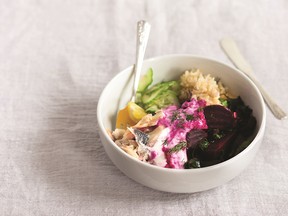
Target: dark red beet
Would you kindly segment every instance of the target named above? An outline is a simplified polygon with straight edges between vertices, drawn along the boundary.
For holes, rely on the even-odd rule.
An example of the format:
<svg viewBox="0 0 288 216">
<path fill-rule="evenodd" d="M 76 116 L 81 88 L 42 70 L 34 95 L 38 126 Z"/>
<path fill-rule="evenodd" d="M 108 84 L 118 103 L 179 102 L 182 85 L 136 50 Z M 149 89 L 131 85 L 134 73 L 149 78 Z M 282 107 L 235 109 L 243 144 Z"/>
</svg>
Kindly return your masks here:
<svg viewBox="0 0 288 216">
<path fill-rule="evenodd" d="M 247 138 L 248 137 L 252 135 L 256 127 L 257 121 L 255 117 L 254 116 L 250 116 L 250 118 L 245 121 L 245 124 L 242 124 L 242 127 L 240 129 L 241 134 L 245 137 Z"/>
<path fill-rule="evenodd" d="M 221 105 L 209 105 L 211 106 L 206 106 L 204 109 L 204 113 L 206 121 L 207 124 L 209 129 L 216 129 L 225 130 L 234 128 L 236 124 L 236 119 L 234 116 L 233 112 L 227 108 Z"/>
<path fill-rule="evenodd" d="M 231 144 L 233 139 L 235 139 L 237 132 L 236 130 L 232 130 L 234 131 L 230 131 L 225 135 L 219 139 L 215 140 L 209 144 L 209 145 L 202 154 L 202 157 L 206 159 L 211 160 L 217 159 L 222 156 L 222 155 L 227 147 Z"/>
<path fill-rule="evenodd" d="M 208 136 L 206 131 L 198 129 L 194 129 L 187 133 L 186 138 L 187 144 L 187 148 L 194 148 L 202 141 Z"/>
</svg>

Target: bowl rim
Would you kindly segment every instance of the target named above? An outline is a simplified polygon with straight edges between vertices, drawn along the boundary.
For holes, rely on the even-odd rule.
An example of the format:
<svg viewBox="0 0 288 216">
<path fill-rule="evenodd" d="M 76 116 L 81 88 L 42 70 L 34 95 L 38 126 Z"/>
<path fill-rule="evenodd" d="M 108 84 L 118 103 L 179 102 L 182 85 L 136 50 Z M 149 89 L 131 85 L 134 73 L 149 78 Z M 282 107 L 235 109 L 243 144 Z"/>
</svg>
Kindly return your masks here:
<svg viewBox="0 0 288 216">
<path fill-rule="evenodd" d="M 251 143 L 242 151 L 233 157 L 225 161 L 210 166 L 193 169 L 178 169 L 166 168 L 153 165 L 139 160 L 128 154 L 118 147 L 114 141 L 110 137 L 107 132 L 106 128 L 105 128 L 101 119 L 101 110 L 102 104 L 104 100 L 104 93 L 107 91 L 109 84 L 115 80 L 124 73 L 128 73 L 125 71 L 133 69 L 133 65 L 129 66 L 122 70 L 111 79 L 105 86 L 100 95 L 97 106 L 97 119 L 98 125 L 101 131 L 110 144 L 123 156 L 127 159 L 132 162 L 136 162 L 138 166 L 142 166 L 149 169 L 153 169 L 158 171 L 172 173 L 199 173 L 206 172 L 212 170 L 219 169 L 222 167 L 227 166 L 232 163 L 236 160 L 244 155 L 248 151 L 255 146 L 258 141 L 261 141 L 261 135 L 264 134 L 266 125 L 266 110 L 264 100 L 259 90 L 249 77 L 238 69 L 231 66 L 221 61 L 211 58 L 190 54 L 169 54 L 167 55 L 162 55 L 149 58 L 145 59 L 143 63 L 151 62 L 160 60 L 164 60 L 170 58 L 194 58 L 208 61 L 216 63 L 235 71 L 241 76 L 245 78 L 250 85 L 252 85 L 260 101 L 260 104 L 262 109 L 261 124 L 259 125 L 259 129 L 255 137 Z M 101 141 L 102 145 L 105 144 Z"/>
</svg>

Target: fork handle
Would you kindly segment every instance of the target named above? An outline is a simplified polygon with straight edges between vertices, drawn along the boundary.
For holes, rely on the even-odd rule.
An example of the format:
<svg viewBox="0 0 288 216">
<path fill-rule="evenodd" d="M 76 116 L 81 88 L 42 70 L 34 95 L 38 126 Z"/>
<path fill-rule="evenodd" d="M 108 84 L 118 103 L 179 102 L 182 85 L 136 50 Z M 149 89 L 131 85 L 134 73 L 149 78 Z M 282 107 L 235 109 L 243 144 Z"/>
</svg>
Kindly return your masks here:
<svg viewBox="0 0 288 216">
<path fill-rule="evenodd" d="M 149 23 L 143 20 L 137 22 L 137 32 L 136 51 L 136 61 L 134 67 L 134 77 L 133 94 L 131 100 L 131 101 L 135 102 L 135 99 L 139 83 L 144 56 L 147 45 L 148 40 L 150 32 L 151 26 Z"/>
</svg>

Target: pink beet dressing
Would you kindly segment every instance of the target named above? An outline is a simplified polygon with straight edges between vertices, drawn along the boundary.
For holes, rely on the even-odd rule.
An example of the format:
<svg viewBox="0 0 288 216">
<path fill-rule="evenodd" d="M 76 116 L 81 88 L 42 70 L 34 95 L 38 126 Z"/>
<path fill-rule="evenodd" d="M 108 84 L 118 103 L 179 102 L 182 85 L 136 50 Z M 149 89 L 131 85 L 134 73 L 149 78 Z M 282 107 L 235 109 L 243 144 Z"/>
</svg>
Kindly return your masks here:
<svg viewBox="0 0 288 216">
<path fill-rule="evenodd" d="M 169 128 L 170 131 L 164 144 L 163 145 L 162 150 L 165 154 L 167 163 L 165 167 L 171 168 L 182 169 L 184 164 L 187 160 L 186 147 L 186 135 L 190 130 L 195 129 L 208 129 L 205 118 L 203 110 L 207 103 L 203 100 L 190 99 L 192 100 L 184 102 L 180 108 L 174 105 L 170 106 L 163 110 L 164 116 L 158 121 L 158 125 L 162 125 Z M 151 154 L 151 158 L 155 158 L 155 152 Z"/>
</svg>

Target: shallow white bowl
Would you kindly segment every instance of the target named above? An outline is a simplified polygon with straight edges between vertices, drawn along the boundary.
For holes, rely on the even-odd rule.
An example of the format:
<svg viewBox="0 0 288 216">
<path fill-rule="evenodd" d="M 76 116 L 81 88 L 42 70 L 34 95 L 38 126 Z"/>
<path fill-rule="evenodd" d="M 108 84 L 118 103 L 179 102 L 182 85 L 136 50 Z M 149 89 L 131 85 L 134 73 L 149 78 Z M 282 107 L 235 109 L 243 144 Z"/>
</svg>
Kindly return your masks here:
<svg viewBox="0 0 288 216">
<path fill-rule="evenodd" d="M 107 134 L 106 129 L 114 129 L 115 121 L 118 109 L 124 107 L 131 97 L 133 80 L 132 71 L 132 66 L 122 71 L 113 78 L 107 85 L 103 91 L 98 102 L 97 113 L 99 128 L 99 132 L 102 143 L 106 152 L 115 165 L 130 178 L 148 187 L 159 190 L 168 192 L 187 193 L 197 192 L 213 188 L 223 184 L 237 176 L 251 162 L 260 146 L 264 133 L 266 121 L 266 113 L 263 99 L 257 87 L 241 72 L 227 65 L 214 60 L 190 55 L 169 55 L 154 58 L 144 61 L 143 72 L 146 72 L 149 67 L 152 67 L 154 74 L 154 83 L 176 79 L 186 70 L 194 68 L 198 68 L 205 74 L 210 74 L 215 77 L 219 77 L 224 84 L 236 95 L 240 95 L 244 102 L 253 109 L 253 114 L 257 120 L 256 136 L 251 144 L 243 151 L 234 157 L 224 162 L 208 167 L 196 169 L 182 170 L 163 168 L 148 164 L 140 161 L 127 154 L 114 143 Z"/>
</svg>

